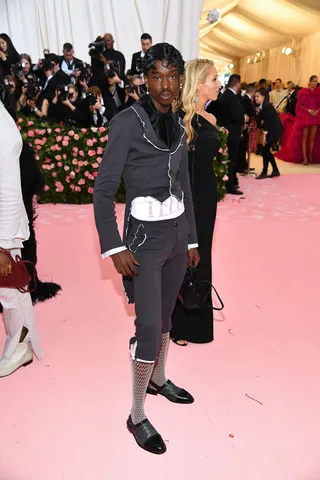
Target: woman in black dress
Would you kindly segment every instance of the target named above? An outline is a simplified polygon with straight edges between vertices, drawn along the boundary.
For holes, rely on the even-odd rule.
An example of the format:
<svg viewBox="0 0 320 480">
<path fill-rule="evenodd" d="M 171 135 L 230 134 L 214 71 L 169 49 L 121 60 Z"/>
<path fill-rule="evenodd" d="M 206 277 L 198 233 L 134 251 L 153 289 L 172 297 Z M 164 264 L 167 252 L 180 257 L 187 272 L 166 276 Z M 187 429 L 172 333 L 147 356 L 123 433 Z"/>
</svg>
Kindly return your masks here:
<svg viewBox="0 0 320 480">
<path fill-rule="evenodd" d="M 0 69 L 4 75 L 10 75 L 12 66 L 13 65 L 20 62 L 20 56 L 13 44 L 9 36 L 4 33 L 0 33 Z"/>
<path fill-rule="evenodd" d="M 215 174 L 213 168 L 213 160 L 219 150 L 220 144 L 218 133 L 216 129 L 216 118 L 204 110 L 207 102 L 216 100 L 219 94 L 220 83 L 218 77 L 217 71 L 212 61 L 205 59 L 198 59 L 186 63 L 185 82 L 182 94 L 182 108 L 187 135 L 187 139 L 189 150 L 189 168 L 199 246 L 200 262 L 197 268 L 197 280 L 212 283 L 211 257 L 213 233 L 216 215 L 217 203 L 217 187 Z M 211 293 L 207 283 L 203 283 L 203 300 L 206 296 L 205 305 L 196 310 L 185 310 L 178 298 L 172 319 L 171 339 L 180 346 L 186 346 L 188 341 L 195 343 L 205 343 L 213 341 L 213 312 L 210 306 L 212 304 Z"/>
</svg>

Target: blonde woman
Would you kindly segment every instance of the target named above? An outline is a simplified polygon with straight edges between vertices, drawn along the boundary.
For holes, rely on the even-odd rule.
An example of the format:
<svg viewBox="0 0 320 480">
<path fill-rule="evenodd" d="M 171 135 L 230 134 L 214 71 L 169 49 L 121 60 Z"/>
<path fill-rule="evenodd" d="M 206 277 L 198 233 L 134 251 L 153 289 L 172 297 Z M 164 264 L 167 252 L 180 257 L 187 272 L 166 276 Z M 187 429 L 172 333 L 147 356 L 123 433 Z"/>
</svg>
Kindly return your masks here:
<svg viewBox="0 0 320 480">
<path fill-rule="evenodd" d="M 216 129 L 216 118 L 204 110 L 208 101 L 217 101 L 220 85 L 216 68 L 211 60 L 199 59 L 186 63 L 184 88 L 182 94 L 182 112 L 186 129 L 189 155 L 189 169 L 198 237 L 200 260 L 197 270 L 197 279 L 212 283 L 211 262 L 211 256 L 213 233 L 216 215 L 217 201 L 217 190 L 216 179 L 213 167 L 213 160 L 219 150 L 220 144 L 218 133 Z M 207 283 L 203 283 L 202 307 L 197 310 L 186 311 L 178 298 L 172 319 L 171 339 L 180 346 L 186 346 L 188 341 L 195 343 L 205 343 L 213 341 L 213 310 L 207 307 L 212 305 L 211 290 Z"/>
</svg>

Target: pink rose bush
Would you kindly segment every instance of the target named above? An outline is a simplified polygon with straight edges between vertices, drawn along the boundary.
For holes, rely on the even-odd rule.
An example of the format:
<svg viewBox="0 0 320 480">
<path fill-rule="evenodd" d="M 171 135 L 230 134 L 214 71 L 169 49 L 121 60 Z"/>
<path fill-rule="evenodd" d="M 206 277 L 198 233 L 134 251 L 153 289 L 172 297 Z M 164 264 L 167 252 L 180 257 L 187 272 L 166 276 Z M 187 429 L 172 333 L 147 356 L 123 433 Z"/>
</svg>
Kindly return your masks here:
<svg viewBox="0 0 320 480">
<path fill-rule="evenodd" d="M 30 120 L 20 116 L 17 122 L 23 137 L 36 151 L 36 160 L 44 176 L 45 185 L 39 197 L 39 202 L 50 203 L 91 203 L 96 179 L 108 140 L 108 129 L 104 127 L 79 128 L 61 125 L 54 126 L 40 122 L 36 119 Z M 216 156 L 213 160 L 213 168 L 216 174 L 219 200 L 223 199 L 226 193 L 226 183 L 228 179 L 228 156 L 227 141 L 228 133 L 227 129 L 217 126 L 220 142 L 220 146 Z M 117 201 L 124 202 L 125 194 L 123 183 L 117 195 Z"/>
</svg>

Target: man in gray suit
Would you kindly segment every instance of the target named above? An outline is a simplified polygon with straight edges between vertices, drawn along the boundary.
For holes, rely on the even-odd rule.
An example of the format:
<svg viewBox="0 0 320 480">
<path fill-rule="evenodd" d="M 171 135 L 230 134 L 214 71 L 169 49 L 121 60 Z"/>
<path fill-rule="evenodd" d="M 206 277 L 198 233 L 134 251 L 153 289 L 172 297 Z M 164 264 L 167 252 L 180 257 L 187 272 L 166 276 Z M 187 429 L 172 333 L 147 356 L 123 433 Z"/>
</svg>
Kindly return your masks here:
<svg viewBox="0 0 320 480">
<path fill-rule="evenodd" d="M 173 384 L 165 375 L 165 364 L 171 326 L 171 317 L 177 296 L 188 265 L 199 264 L 196 231 L 189 177 L 185 129 L 177 115 L 172 112 L 171 105 L 179 94 L 180 78 L 184 70 L 184 62 L 179 52 L 171 45 L 164 43 L 151 47 L 143 59 L 143 69 L 149 95 L 115 117 L 111 122 L 108 145 L 101 163 L 94 190 L 94 205 L 96 222 L 103 257 L 111 256 L 116 269 L 123 277 L 129 303 L 135 303 L 136 315 L 136 332 L 130 343 L 133 372 L 133 397 L 131 413 L 126 425 L 140 447 L 152 453 L 159 454 L 166 452 L 166 447 L 160 435 L 146 417 L 144 410 L 145 394 L 161 394 L 174 403 L 193 403 L 193 398 L 189 393 Z M 126 186 L 126 208 L 123 241 L 120 236 L 116 222 L 114 200 L 122 175 Z"/>
</svg>

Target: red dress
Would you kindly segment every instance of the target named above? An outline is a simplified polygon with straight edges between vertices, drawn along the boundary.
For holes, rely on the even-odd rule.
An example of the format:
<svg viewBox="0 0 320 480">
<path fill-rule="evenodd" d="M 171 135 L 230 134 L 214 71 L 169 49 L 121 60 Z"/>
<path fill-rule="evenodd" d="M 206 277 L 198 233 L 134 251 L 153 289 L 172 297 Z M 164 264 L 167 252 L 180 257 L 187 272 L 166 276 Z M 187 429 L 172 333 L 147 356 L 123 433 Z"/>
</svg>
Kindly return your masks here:
<svg viewBox="0 0 320 480">
<path fill-rule="evenodd" d="M 312 125 L 319 125 L 318 131 L 317 131 L 314 149 L 312 153 L 313 163 L 320 163 L 320 113 L 315 117 L 308 113 L 305 109 L 311 109 L 316 110 L 320 109 L 320 87 L 313 90 L 304 87 L 298 94 L 298 100 L 296 108 L 296 117 L 286 114 L 279 115 L 283 124 L 284 130 L 282 138 L 282 147 L 280 151 L 275 153 L 276 157 L 284 161 L 295 163 L 300 163 L 303 161 L 302 146 L 302 140 L 303 128 Z"/>
</svg>

